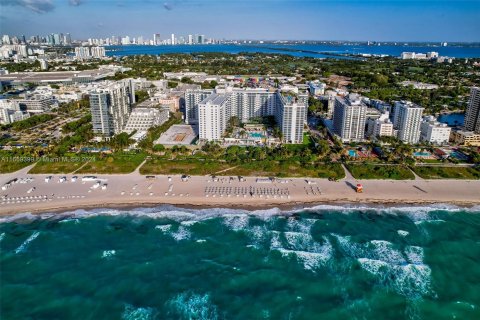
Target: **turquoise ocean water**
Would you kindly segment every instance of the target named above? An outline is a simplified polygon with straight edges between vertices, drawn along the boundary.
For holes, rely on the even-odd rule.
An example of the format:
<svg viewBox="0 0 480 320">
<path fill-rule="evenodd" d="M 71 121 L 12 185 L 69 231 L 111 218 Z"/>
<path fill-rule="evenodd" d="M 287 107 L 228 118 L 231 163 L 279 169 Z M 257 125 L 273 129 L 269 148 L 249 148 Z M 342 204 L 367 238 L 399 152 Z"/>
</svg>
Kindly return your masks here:
<svg viewBox="0 0 480 320">
<path fill-rule="evenodd" d="M 155 208 L 79 210 L 67 213 L 34 217 L 28 214 L 3 219 L 0 226 L 0 319 L 480 319 L 480 207 L 468 209 L 446 206 L 389 208 L 334 206 L 320 206 L 309 209 L 283 211 L 276 209 L 253 211 L 226 209 L 186 209 L 164 206 Z"/>
</svg>

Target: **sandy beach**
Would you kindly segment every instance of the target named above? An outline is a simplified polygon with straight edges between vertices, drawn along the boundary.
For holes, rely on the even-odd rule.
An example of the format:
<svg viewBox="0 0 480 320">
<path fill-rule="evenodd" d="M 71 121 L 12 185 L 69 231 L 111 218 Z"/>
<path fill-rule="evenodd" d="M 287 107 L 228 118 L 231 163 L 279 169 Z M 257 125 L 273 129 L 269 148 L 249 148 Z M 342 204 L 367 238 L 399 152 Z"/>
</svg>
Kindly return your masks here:
<svg viewBox="0 0 480 320">
<path fill-rule="evenodd" d="M 0 175 L 0 202 L 0 215 L 10 215 L 29 212 L 36 213 L 92 208 L 131 206 L 148 206 L 166 204 L 185 206 L 208 206 L 254 208 L 277 206 L 308 206 L 319 203 L 364 203 L 390 205 L 445 203 L 468 206 L 480 204 L 480 180 L 425 180 L 421 179 L 400 181 L 386 180 L 357 180 L 347 174 L 346 178 L 336 182 L 320 179 L 285 178 L 271 181 L 265 178 L 245 177 L 245 181 L 240 181 L 238 177 L 220 176 L 215 179 L 209 176 L 192 176 L 186 181 L 182 181 L 181 176 L 163 176 L 147 177 L 136 173 L 121 175 L 90 175 L 96 178 L 84 179 L 85 175 L 64 175 L 28 174 L 29 167 L 14 173 Z M 358 183 L 364 184 L 364 193 L 356 193 L 352 187 Z M 18 179 L 6 187 L 6 183 Z M 50 176 L 48 183 L 45 178 Z"/>
</svg>

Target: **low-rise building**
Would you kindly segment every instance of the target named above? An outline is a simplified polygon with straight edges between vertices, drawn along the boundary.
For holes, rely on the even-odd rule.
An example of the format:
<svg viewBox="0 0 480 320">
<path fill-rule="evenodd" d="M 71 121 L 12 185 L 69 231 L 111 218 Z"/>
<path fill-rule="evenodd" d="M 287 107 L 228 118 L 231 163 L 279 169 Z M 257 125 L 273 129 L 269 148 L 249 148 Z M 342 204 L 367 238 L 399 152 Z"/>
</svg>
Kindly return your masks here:
<svg viewBox="0 0 480 320">
<path fill-rule="evenodd" d="M 385 112 L 377 119 L 367 119 L 367 137 L 372 138 L 376 138 L 384 136 L 393 136 L 394 132 L 393 125 L 389 118 L 389 113 Z"/>
<path fill-rule="evenodd" d="M 130 134 L 135 131 L 141 132 L 146 131 L 152 127 L 161 125 L 166 122 L 169 118 L 169 112 L 168 108 L 141 108 L 138 107 L 133 109 L 126 124 L 124 131 Z"/>
<path fill-rule="evenodd" d="M 430 116 L 428 117 L 424 117 L 420 130 L 421 130 L 420 139 L 422 141 L 440 145 L 447 144 L 450 138 L 451 128 L 446 124 L 437 122 L 435 117 Z"/>
<path fill-rule="evenodd" d="M 452 130 L 450 136 L 450 141 L 455 144 L 465 146 L 480 146 L 480 134 L 477 134 L 471 131 L 456 130 Z"/>
<path fill-rule="evenodd" d="M 17 104 L 12 101 L 8 100 L 2 100 L 4 99 L 0 100 L 0 124 L 10 124 L 14 122 L 19 121 L 26 119 L 30 117 L 29 113 L 24 111 L 20 111 Z"/>
<path fill-rule="evenodd" d="M 23 99 L 15 100 L 19 107 L 18 109 L 22 111 L 26 111 L 30 113 L 42 113 L 51 110 L 55 106 L 55 102 L 52 96 L 42 95 L 38 94 L 34 94 Z"/>
<path fill-rule="evenodd" d="M 310 94 L 315 95 L 321 95 L 325 94 L 325 90 L 326 86 L 324 83 L 316 82 L 309 82 L 308 85 L 308 87 Z"/>
</svg>

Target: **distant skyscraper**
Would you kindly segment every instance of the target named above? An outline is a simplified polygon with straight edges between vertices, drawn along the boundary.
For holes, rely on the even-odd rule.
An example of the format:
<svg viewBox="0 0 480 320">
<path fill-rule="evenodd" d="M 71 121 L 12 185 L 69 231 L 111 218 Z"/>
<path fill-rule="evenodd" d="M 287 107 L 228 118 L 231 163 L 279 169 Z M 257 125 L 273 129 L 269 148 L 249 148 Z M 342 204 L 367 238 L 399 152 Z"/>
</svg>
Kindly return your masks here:
<svg viewBox="0 0 480 320">
<path fill-rule="evenodd" d="M 367 106 L 362 102 L 360 96 L 356 94 L 351 94 L 346 97 L 336 97 L 333 116 L 333 128 L 335 133 L 341 138 L 343 142 L 362 141 L 364 138 L 365 133 L 366 117 Z"/>
<path fill-rule="evenodd" d="M 469 101 L 465 117 L 465 129 L 469 131 L 474 131 L 475 133 L 480 134 L 480 87 L 472 87 Z"/>
<path fill-rule="evenodd" d="M 53 44 L 56 45 L 61 45 L 61 39 L 60 34 L 53 34 Z"/>
<path fill-rule="evenodd" d="M 424 108 L 410 102 L 406 101 L 396 101 L 394 108 L 394 128 L 398 130 L 398 139 L 406 143 L 414 144 L 419 142 L 420 138 L 421 125 L 423 112 Z"/>
<path fill-rule="evenodd" d="M 65 43 L 67 45 L 71 45 L 72 41 L 70 33 L 67 33 L 65 36 L 64 44 Z"/>
<path fill-rule="evenodd" d="M 188 35 L 188 44 L 193 44 L 193 37 L 190 33 L 190 35 Z"/>
<path fill-rule="evenodd" d="M 200 44 L 204 44 L 205 40 L 205 36 L 203 35 L 199 35 L 198 38 L 198 43 Z"/>
<path fill-rule="evenodd" d="M 161 41 L 160 35 L 159 33 L 155 33 L 153 36 L 153 44 L 155 45 L 159 45 Z"/>
<path fill-rule="evenodd" d="M 7 45 L 11 44 L 11 41 L 9 35 L 3 35 L 2 40 L 3 44 L 9 44 Z"/>
<path fill-rule="evenodd" d="M 175 45 L 176 43 L 175 34 L 172 33 L 171 36 L 171 45 Z"/>
</svg>

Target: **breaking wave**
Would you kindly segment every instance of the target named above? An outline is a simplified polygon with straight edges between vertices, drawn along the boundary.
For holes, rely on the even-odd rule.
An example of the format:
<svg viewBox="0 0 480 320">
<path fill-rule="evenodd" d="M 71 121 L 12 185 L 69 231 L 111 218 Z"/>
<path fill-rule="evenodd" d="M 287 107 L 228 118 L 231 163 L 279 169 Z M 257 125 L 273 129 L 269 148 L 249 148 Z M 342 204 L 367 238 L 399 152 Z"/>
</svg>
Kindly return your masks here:
<svg viewBox="0 0 480 320">
<path fill-rule="evenodd" d="M 36 231 L 23 242 L 15 251 L 16 254 L 20 253 L 25 251 L 29 244 L 34 240 L 40 235 L 40 232 Z"/>
<path fill-rule="evenodd" d="M 173 316 L 178 319 L 188 319 L 209 320 L 213 320 L 218 319 L 217 307 L 211 302 L 210 295 L 208 294 L 201 295 L 190 292 L 185 292 L 180 294 L 179 294 L 170 300 L 166 303 L 167 306 L 170 310 L 169 314 Z"/>
<path fill-rule="evenodd" d="M 146 308 L 142 307 L 136 308 L 131 305 L 126 305 L 122 317 L 123 320 L 147 320 L 154 319 L 155 317 L 155 309 L 151 308 Z"/>
<path fill-rule="evenodd" d="M 431 213 L 440 211 L 452 213 L 463 211 L 470 212 L 480 212 L 480 206 L 476 206 L 469 208 L 460 207 L 446 204 L 437 204 L 439 205 L 419 206 L 411 206 L 389 207 L 357 205 L 320 205 L 287 210 L 282 210 L 278 208 L 274 208 L 261 210 L 254 210 L 219 208 L 208 208 L 204 209 L 186 208 L 180 208 L 170 205 L 166 205 L 150 208 L 141 208 L 125 210 L 119 209 L 98 209 L 86 210 L 82 209 L 61 213 L 47 213 L 36 215 L 29 213 L 21 213 L 16 215 L 0 218 L 0 223 L 11 222 L 23 220 L 48 219 L 54 217 L 55 219 L 82 218 L 89 218 L 99 216 L 124 216 L 147 217 L 155 219 L 168 219 L 179 222 L 186 221 L 200 221 L 214 218 L 234 216 L 238 218 L 232 218 L 232 223 L 242 223 L 242 216 L 249 216 L 261 219 L 267 219 L 273 216 L 289 216 L 303 212 L 307 213 L 312 212 L 349 213 L 355 211 L 360 211 L 377 212 L 380 214 L 388 214 L 405 216 L 418 223 L 422 221 L 432 221 L 439 220 Z"/>
</svg>

